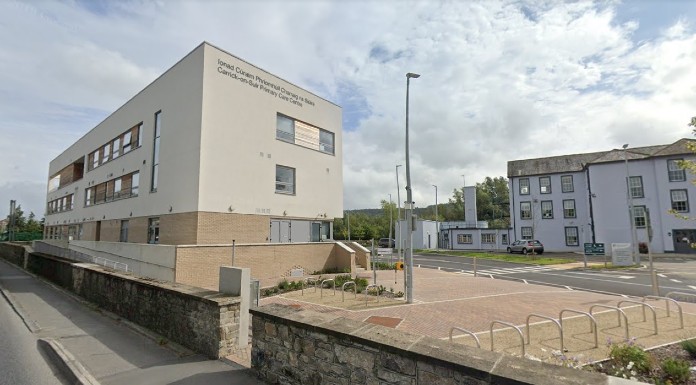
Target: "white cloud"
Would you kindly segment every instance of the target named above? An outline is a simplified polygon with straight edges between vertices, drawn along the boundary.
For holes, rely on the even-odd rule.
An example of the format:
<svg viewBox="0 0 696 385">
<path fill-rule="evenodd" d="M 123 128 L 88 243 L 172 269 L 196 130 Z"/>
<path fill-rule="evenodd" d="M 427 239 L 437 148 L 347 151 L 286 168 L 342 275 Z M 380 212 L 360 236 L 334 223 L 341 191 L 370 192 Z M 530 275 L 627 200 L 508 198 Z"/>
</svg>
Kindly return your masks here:
<svg viewBox="0 0 696 385">
<path fill-rule="evenodd" d="M 505 176 L 507 160 L 610 149 L 628 141 L 633 146 L 668 143 L 691 134 L 686 124 L 696 104 L 696 39 L 688 14 L 662 24 L 645 40 L 645 19 L 622 17 L 620 2 L 524 3 L 491 0 L 482 2 L 238 1 L 104 2 L 101 9 L 88 9 L 75 2 L 0 2 L 0 35 L 10 37 L 0 48 L 0 115 L 4 140 L 0 144 L 4 162 L 0 162 L 0 216 L 4 212 L 2 203 L 14 198 L 31 210 L 43 212 L 47 162 L 204 40 L 341 105 L 354 126 L 344 134 L 344 184 L 346 208 L 375 207 L 391 193 L 396 200 L 395 165 L 404 162 L 405 72 L 422 73 L 411 84 L 411 169 L 415 202 L 422 207 L 434 202 L 432 183 L 439 185 L 440 201 L 446 201 L 465 173 L 468 185 L 482 180 L 486 176 Z M 16 190 L 18 186 L 41 186 L 40 192 Z M 403 194 L 405 179 L 402 166 L 400 180 Z M 638 29 L 643 36 L 639 42 L 633 37 Z"/>
</svg>

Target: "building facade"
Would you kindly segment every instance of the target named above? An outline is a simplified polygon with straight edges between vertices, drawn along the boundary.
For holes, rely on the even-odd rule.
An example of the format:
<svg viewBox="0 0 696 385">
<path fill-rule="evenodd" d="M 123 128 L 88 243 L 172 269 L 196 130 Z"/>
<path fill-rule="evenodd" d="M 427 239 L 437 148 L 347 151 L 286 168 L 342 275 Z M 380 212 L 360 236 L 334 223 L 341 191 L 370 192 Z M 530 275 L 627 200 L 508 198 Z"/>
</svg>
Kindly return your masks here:
<svg viewBox="0 0 696 385">
<path fill-rule="evenodd" d="M 582 252 L 584 243 L 605 243 L 607 250 L 611 243 L 631 243 L 633 238 L 630 220 L 634 222 L 637 243 L 649 246 L 653 252 L 695 252 L 689 245 L 696 242 L 696 222 L 685 220 L 679 216 L 690 216 L 689 199 L 696 194 L 696 187 L 689 181 L 689 176 L 679 165 L 680 160 L 694 160 L 694 154 L 687 148 L 688 139 L 682 139 L 671 144 L 636 148 L 618 149 L 601 152 L 512 161 L 508 163 L 508 175 L 510 190 L 510 204 L 513 233 L 516 239 L 539 239 L 548 251 L 561 251 Z M 629 209 L 631 199 L 633 204 L 633 216 Z M 652 232 L 652 240 L 648 235 L 650 227 Z M 630 183 L 625 183 L 628 174 Z M 628 189 L 632 199 L 627 196 Z"/>
<path fill-rule="evenodd" d="M 52 161 L 49 170 L 45 237 L 52 238 L 172 244 L 226 244 L 233 243 L 306 242 L 332 238 L 332 218 L 342 216 L 342 120 L 340 107 L 213 46 L 204 42 Z"/>
</svg>

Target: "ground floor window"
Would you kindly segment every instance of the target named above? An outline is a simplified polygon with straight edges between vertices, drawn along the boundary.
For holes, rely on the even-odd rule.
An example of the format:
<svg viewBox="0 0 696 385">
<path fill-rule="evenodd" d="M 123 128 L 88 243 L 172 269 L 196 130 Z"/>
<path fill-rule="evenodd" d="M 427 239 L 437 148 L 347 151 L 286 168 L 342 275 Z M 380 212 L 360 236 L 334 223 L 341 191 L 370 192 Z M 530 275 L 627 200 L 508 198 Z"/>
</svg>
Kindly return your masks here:
<svg viewBox="0 0 696 385">
<path fill-rule="evenodd" d="M 153 244 L 158 244 L 159 242 L 159 224 L 160 220 L 159 216 L 154 218 L 149 218 L 148 223 L 148 243 Z"/>
<path fill-rule="evenodd" d="M 128 233 L 129 221 L 127 220 L 122 220 L 121 223 L 120 233 L 119 240 L 121 242 L 128 242 Z"/>
<path fill-rule="evenodd" d="M 484 243 L 488 244 L 492 244 L 496 243 L 496 234 L 492 234 L 488 233 L 489 234 L 483 233 L 485 234 L 481 234 L 481 242 Z"/>
<path fill-rule="evenodd" d="M 671 198 L 671 202 L 672 210 L 679 212 L 687 212 L 689 211 L 687 190 L 671 190 L 670 192 Z"/>
<path fill-rule="evenodd" d="M 634 206 L 634 216 L 633 214 L 635 227 L 639 228 L 646 227 L 646 215 L 645 206 Z"/>
<path fill-rule="evenodd" d="M 457 237 L 457 243 L 460 244 L 471 244 L 473 243 L 473 239 L 471 234 L 458 234 Z"/>
<path fill-rule="evenodd" d="M 565 235 L 566 245 L 569 246 L 575 246 L 579 245 L 578 236 L 578 228 L 576 227 L 565 227 Z"/>
<path fill-rule="evenodd" d="M 529 240 L 533 239 L 533 234 L 532 227 L 521 227 L 521 238 L 525 240 Z"/>
<path fill-rule="evenodd" d="M 501 234 L 501 244 L 507 245 L 508 243 L 508 235 L 506 234 Z"/>
</svg>

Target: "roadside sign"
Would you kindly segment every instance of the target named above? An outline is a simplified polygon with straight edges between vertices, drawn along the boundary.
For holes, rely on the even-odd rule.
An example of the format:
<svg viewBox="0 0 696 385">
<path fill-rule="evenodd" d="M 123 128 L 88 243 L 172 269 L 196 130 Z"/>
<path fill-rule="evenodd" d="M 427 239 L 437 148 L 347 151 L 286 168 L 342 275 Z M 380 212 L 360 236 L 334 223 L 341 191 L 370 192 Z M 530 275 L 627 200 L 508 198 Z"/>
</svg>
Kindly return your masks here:
<svg viewBox="0 0 696 385">
<path fill-rule="evenodd" d="M 584 254 L 587 255 L 605 255 L 605 244 L 603 243 L 584 243 Z"/>
<path fill-rule="evenodd" d="M 612 264 L 615 266 L 630 266 L 634 264 L 631 247 L 631 243 L 612 243 Z"/>
<path fill-rule="evenodd" d="M 389 248 L 378 248 L 377 250 L 377 254 L 382 255 L 392 255 L 393 253 L 393 249 Z"/>
</svg>

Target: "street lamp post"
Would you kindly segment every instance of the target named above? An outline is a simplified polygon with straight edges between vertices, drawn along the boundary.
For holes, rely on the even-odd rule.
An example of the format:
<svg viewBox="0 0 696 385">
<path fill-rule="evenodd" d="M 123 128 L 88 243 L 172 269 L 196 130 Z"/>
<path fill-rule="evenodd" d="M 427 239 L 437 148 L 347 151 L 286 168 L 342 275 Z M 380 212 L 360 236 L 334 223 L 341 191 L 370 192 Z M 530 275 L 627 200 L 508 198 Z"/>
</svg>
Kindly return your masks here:
<svg viewBox="0 0 696 385">
<path fill-rule="evenodd" d="M 389 211 L 390 215 L 389 234 L 388 247 L 391 249 L 390 254 L 390 263 L 391 261 L 391 257 L 393 253 L 393 249 L 391 245 L 392 236 L 393 220 L 393 212 L 391 204 L 392 204 L 392 195 L 390 192 L 389 197 Z"/>
<path fill-rule="evenodd" d="M 413 200 L 410 173 L 409 144 L 409 94 L 410 78 L 417 78 L 421 75 L 409 72 L 406 75 L 407 82 L 406 95 L 405 148 L 406 170 L 406 185 L 407 199 L 405 203 L 407 228 L 407 237 L 405 255 L 405 260 L 407 264 L 408 274 L 407 272 L 406 289 L 407 303 L 413 303 L 413 256 L 412 251 L 413 229 L 413 208 L 414 204 Z"/>
<path fill-rule="evenodd" d="M 402 254 L 403 236 L 401 228 L 401 216 L 400 195 L 399 178 L 398 169 L 403 165 L 396 165 L 396 171 L 397 193 L 398 217 L 398 222 L 397 220 L 399 239 L 398 252 L 399 260 L 403 259 L 402 258 Z M 406 276 L 406 270 L 404 270 L 404 283 Z"/>
<path fill-rule="evenodd" d="M 439 249 L 439 243 L 440 235 L 439 228 L 438 207 L 438 195 L 437 193 L 438 189 L 437 185 L 432 185 L 435 189 L 435 211 L 436 231 L 436 242 L 437 246 L 436 249 Z"/>
<path fill-rule="evenodd" d="M 634 264 L 640 264 L 640 255 L 636 251 L 637 237 L 635 225 L 635 214 L 630 184 L 630 177 L 627 156 L 627 152 L 628 144 L 624 144 L 622 147 L 624 152 L 624 160 L 626 172 L 626 177 L 627 197 L 629 209 L 629 217 L 631 232 L 631 251 Z"/>
</svg>

